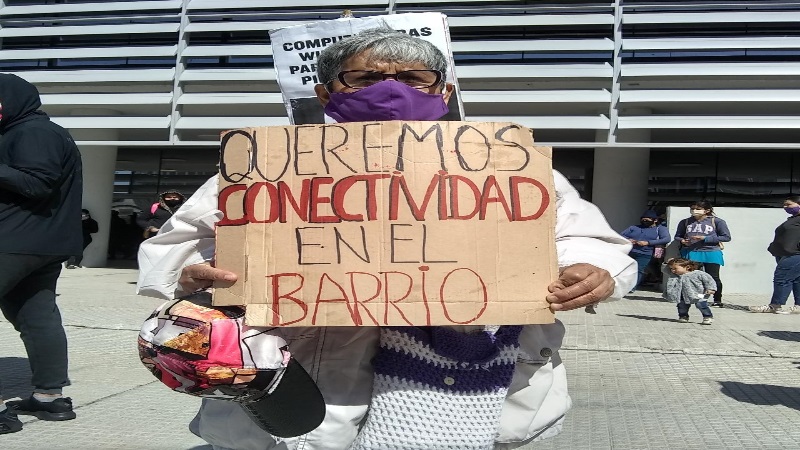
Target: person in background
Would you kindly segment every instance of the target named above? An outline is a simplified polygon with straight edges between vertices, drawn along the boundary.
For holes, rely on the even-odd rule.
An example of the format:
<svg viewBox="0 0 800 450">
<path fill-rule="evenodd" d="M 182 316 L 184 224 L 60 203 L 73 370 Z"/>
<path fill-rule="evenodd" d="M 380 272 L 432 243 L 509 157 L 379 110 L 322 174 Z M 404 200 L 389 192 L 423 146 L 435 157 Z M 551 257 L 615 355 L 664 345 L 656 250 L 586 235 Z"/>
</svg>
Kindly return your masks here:
<svg viewBox="0 0 800 450">
<path fill-rule="evenodd" d="M 125 253 L 125 230 L 127 226 L 126 220 L 122 218 L 118 210 L 112 210 L 111 213 L 109 230 L 108 253 L 108 259 L 115 259 L 120 252 Z"/>
<path fill-rule="evenodd" d="M 91 216 L 87 209 L 82 209 L 82 214 L 81 218 L 82 222 L 82 236 L 83 248 L 80 255 L 70 257 L 65 264 L 67 269 L 73 269 L 82 267 L 81 263 L 83 259 L 83 253 L 87 247 L 91 244 L 92 240 L 91 234 L 97 233 L 99 230 L 98 224 Z"/>
<path fill-rule="evenodd" d="M 716 290 L 716 283 L 709 274 L 699 270 L 700 264 L 683 258 L 673 258 L 668 261 L 665 269 L 670 275 L 667 281 L 664 297 L 676 303 L 679 317 L 678 321 L 686 324 L 689 320 L 689 310 L 693 302 L 701 312 L 703 318 L 701 324 L 706 325 L 713 324 L 713 315 L 707 301 Z"/>
<path fill-rule="evenodd" d="M 783 208 L 789 215 L 788 219 L 776 228 L 774 239 L 767 249 L 776 259 L 777 265 L 774 272 L 773 281 L 773 292 L 770 304 L 766 305 L 749 307 L 750 312 L 763 313 L 790 314 L 788 313 L 800 314 L 800 195 L 793 195 L 786 198 L 783 204 Z M 785 308 L 784 307 L 791 292 L 794 298 L 794 306 Z"/>
<path fill-rule="evenodd" d="M 720 277 L 720 268 L 724 265 L 723 250 L 723 243 L 731 241 L 731 234 L 727 224 L 724 220 L 714 215 L 713 207 L 708 201 L 698 201 L 690 205 L 690 217 L 682 220 L 678 223 L 674 239 L 680 242 L 681 246 L 680 252 L 682 257 L 702 264 L 702 269 L 713 278 L 717 286 L 714 296 L 714 300 L 711 306 L 723 308 L 722 293 L 723 286 Z"/>
<path fill-rule="evenodd" d="M 81 254 L 82 161 L 78 148 L 67 130 L 56 124 L 42 111 L 39 92 L 34 85 L 13 74 L 0 74 L 0 207 L 0 311 L 19 333 L 25 347 L 31 371 L 32 396 L 19 401 L 4 403 L 0 395 L 0 434 L 19 432 L 23 426 L 17 414 L 35 415 L 42 420 L 70 420 L 76 417 L 70 398 L 62 396 L 62 388 L 69 385 L 67 340 L 56 298 L 56 285 L 64 262 L 71 256 Z"/>
<path fill-rule="evenodd" d="M 662 285 L 664 281 L 663 272 L 662 268 L 667 258 L 667 248 L 672 241 L 671 241 L 664 245 L 655 247 L 653 257 L 645 273 L 645 277 L 642 282 L 644 284 L 652 284 L 657 292 L 663 292 Z M 667 216 L 666 212 L 660 213 L 656 222 L 657 225 L 669 230 Z"/>
<path fill-rule="evenodd" d="M 144 213 L 132 212 L 126 221 L 126 225 L 124 235 L 124 244 L 125 250 L 123 258 L 133 260 L 137 259 L 137 254 L 139 247 L 144 240 L 147 233 L 143 233 L 142 229 L 139 225 L 139 216 Z"/>
<path fill-rule="evenodd" d="M 184 196 L 179 191 L 167 191 L 159 195 L 158 207 L 153 208 L 148 212 L 143 212 L 137 219 L 137 223 L 144 231 L 144 238 L 146 239 L 156 234 L 167 220 L 181 207 L 185 200 Z"/>
<path fill-rule="evenodd" d="M 654 250 L 659 246 L 668 244 L 671 239 L 667 228 L 658 224 L 658 214 L 652 210 L 645 210 L 640 218 L 640 224 L 631 226 L 622 232 L 621 235 L 629 240 L 633 246 L 629 256 L 637 262 L 638 268 L 638 273 L 637 284 L 631 292 L 635 291 L 643 281 L 646 270 L 654 255 Z"/>
</svg>

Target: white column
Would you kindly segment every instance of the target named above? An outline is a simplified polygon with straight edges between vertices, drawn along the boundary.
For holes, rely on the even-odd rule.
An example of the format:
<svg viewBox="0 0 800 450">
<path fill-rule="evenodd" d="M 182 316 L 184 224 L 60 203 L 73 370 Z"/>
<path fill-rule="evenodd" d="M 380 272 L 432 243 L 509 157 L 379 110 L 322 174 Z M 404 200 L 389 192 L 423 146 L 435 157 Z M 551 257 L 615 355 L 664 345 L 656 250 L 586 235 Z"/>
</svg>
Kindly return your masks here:
<svg viewBox="0 0 800 450">
<path fill-rule="evenodd" d="M 93 241 L 84 252 L 84 258 L 82 264 L 86 267 L 105 267 L 107 260 L 107 253 L 110 225 L 111 207 L 113 199 L 114 183 L 114 178 L 117 156 L 117 147 L 110 145 L 79 145 L 83 167 L 83 208 L 89 210 L 93 218 L 98 222 L 99 232 L 92 235 Z M 90 130 L 69 130 L 76 141 L 117 141 L 117 130 L 94 129 Z"/>
<path fill-rule="evenodd" d="M 595 148 L 592 193 L 592 202 L 601 209 L 609 223 L 615 230 L 620 231 L 633 224 L 639 223 L 640 216 L 647 206 L 650 149 L 646 147 L 625 148 L 613 147 Z M 620 130 L 617 134 L 618 142 L 640 142 L 645 143 L 650 141 L 650 130 L 640 130 Z M 604 130 L 598 139 L 606 140 L 606 134 Z"/>
</svg>

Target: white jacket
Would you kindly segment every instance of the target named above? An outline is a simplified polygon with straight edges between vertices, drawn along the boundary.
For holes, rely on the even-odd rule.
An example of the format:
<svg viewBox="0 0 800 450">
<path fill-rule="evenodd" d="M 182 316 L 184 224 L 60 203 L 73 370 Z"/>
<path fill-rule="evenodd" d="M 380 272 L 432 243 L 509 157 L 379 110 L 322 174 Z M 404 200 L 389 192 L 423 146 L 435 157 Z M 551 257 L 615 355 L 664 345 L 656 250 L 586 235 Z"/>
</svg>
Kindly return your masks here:
<svg viewBox="0 0 800 450">
<path fill-rule="evenodd" d="M 275 449 L 296 450 L 345 449 L 353 442 L 370 403 L 373 376 L 371 360 L 378 347 L 378 327 L 288 327 L 280 329 L 293 354 L 315 380 L 327 403 L 327 414 L 321 426 L 305 436 L 278 441 L 255 425 L 237 404 L 227 401 L 206 399 L 190 427 L 192 431 L 218 449 L 254 450 Z M 564 325 L 558 320 L 554 324 L 526 326 L 520 338 L 521 352 L 503 409 L 495 449 L 515 448 L 531 440 L 543 439 L 558 434 L 571 403 L 567 390 L 566 372 L 558 353 L 564 334 Z M 179 292 L 178 280 L 182 269 L 186 266 L 212 260 L 214 252 L 214 224 L 222 218 L 217 206 L 218 177 L 213 177 L 204 184 L 161 229 L 158 235 L 145 241 L 140 248 L 138 294 L 171 299 Z M 628 241 L 610 228 L 599 210 L 592 204 L 581 199 L 577 192 L 561 174 L 555 172 L 557 216 L 556 239 L 559 267 L 565 267 L 577 263 L 588 263 L 609 271 L 616 283 L 613 298 L 620 298 L 632 288 L 637 278 L 637 264 L 627 256 L 631 246 Z"/>
</svg>

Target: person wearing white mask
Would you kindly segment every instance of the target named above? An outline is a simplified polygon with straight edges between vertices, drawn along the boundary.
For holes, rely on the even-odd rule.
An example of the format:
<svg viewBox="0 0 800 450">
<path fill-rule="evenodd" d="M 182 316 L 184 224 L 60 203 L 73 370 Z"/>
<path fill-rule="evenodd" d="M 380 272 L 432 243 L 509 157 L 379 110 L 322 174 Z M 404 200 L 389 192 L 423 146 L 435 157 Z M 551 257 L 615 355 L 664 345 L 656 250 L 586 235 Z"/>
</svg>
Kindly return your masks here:
<svg viewBox="0 0 800 450">
<path fill-rule="evenodd" d="M 717 307 L 723 307 L 722 294 L 722 282 L 720 278 L 720 269 L 724 264 L 723 250 L 725 242 L 731 241 L 731 234 L 727 223 L 722 219 L 714 215 L 713 206 L 708 201 L 697 201 L 690 205 L 690 217 L 682 220 L 678 224 L 674 240 L 679 241 L 681 245 L 680 253 L 683 258 L 700 263 L 705 271 L 713 278 L 717 285 L 712 306 Z"/>
</svg>

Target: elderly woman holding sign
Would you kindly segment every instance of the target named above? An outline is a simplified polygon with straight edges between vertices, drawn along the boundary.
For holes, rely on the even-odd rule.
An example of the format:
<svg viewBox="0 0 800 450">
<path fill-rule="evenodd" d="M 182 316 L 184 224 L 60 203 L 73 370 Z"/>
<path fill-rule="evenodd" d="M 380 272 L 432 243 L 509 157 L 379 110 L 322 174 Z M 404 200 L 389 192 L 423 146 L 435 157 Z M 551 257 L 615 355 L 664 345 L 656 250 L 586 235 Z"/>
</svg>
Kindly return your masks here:
<svg viewBox="0 0 800 450">
<path fill-rule="evenodd" d="M 265 331 L 287 340 L 293 356 L 311 373 L 324 398 L 326 414 L 320 425 L 301 436 L 279 439 L 259 427 L 235 403 L 207 398 L 191 426 L 193 432 L 218 448 L 247 449 L 284 448 L 322 449 L 441 448 L 481 449 L 512 448 L 557 434 L 571 405 L 564 366 L 558 354 L 565 328 L 558 320 L 554 324 L 517 326 L 389 327 L 351 327 L 279 328 Z M 433 44 L 391 30 L 374 28 L 335 43 L 319 54 L 318 78 L 327 81 L 315 88 L 327 115 L 339 122 L 406 120 L 437 120 L 446 114 L 453 87 L 445 78 L 446 58 Z M 546 299 L 553 311 L 572 310 L 627 293 L 636 281 L 636 263 L 627 256 L 631 245 L 608 226 L 598 208 L 580 198 L 563 176 L 555 172 L 557 217 L 556 242 L 560 274 L 551 284 Z M 213 267 L 214 224 L 222 218 L 217 208 L 217 177 L 208 181 L 155 236 L 142 245 L 139 257 L 140 267 L 139 294 L 171 299 L 210 287 L 213 282 L 235 283 L 240 275 Z M 457 368 L 445 375 L 440 367 Z"/>
</svg>

